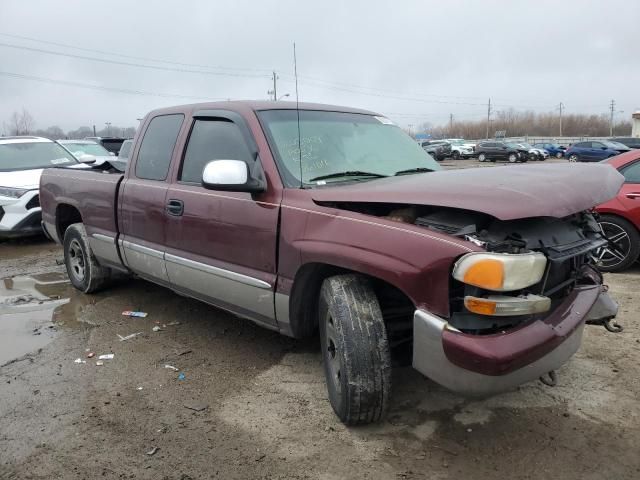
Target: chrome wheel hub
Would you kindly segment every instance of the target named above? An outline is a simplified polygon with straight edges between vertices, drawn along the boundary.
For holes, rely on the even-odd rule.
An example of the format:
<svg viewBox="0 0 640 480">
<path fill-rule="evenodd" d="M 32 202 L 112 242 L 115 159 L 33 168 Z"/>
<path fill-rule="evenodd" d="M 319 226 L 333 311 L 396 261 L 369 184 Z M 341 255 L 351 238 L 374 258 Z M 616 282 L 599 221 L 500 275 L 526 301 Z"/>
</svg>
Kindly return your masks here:
<svg viewBox="0 0 640 480">
<path fill-rule="evenodd" d="M 85 264 L 83 252 L 82 248 L 78 240 L 74 239 L 70 243 L 68 253 L 68 259 L 70 272 L 76 280 L 83 281 L 85 277 Z"/>
</svg>

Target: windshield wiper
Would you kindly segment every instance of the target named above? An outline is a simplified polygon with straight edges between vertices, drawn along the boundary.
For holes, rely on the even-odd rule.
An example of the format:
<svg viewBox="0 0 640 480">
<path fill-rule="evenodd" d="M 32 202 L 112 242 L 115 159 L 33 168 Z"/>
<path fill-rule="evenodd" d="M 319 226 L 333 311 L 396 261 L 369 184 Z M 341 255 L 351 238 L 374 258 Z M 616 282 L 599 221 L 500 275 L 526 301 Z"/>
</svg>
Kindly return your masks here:
<svg viewBox="0 0 640 480">
<path fill-rule="evenodd" d="M 432 172 L 435 170 L 425 167 L 417 167 L 411 169 L 401 170 L 395 173 L 395 176 L 406 174 L 415 173 Z"/>
<path fill-rule="evenodd" d="M 315 177 L 308 180 L 309 182 L 334 178 L 345 177 L 373 177 L 380 178 L 387 177 L 387 175 L 377 173 L 361 171 L 344 171 Z"/>
</svg>

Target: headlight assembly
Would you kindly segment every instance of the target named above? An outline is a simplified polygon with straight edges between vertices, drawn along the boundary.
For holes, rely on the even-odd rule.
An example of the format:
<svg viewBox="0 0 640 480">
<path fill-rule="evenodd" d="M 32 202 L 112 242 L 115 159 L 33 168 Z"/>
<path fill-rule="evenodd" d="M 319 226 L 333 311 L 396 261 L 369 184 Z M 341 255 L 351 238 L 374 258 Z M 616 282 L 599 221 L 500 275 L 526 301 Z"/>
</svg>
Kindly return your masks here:
<svg viewBox="0 0 640 480">
<path fill-rule="evenodd" d="M 547 260 L 542 253 L 534 252 L 519 254 L 493 253 L 467 253 L 456 262 L 453 271 L 453 277 L 466 284 L 492 291 L 504 292 L 518 290 L 525 288 L 540 282 L 544 274 Z"/>
</svg>

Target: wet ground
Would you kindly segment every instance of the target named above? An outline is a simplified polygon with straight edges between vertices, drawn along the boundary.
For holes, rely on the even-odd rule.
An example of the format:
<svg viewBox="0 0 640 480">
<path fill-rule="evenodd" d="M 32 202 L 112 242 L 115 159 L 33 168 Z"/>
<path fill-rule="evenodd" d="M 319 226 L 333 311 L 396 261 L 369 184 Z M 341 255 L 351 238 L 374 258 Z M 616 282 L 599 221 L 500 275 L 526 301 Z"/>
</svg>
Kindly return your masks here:
<svg viewBox="0 0 640 480">
<path fill-rule="evenodd" d="M 95 295 L 82 295 L 70 287 L 60 265 L 61 249 L 43 239 L 0 243 L 0 299 L 0 478 L 50 479 L 129 478 L 144 479 L 273 478 L 326 479 L 357 478 L 380 479 L 507 479 L 640 479 L 640 337 L 640 268 L 605 278 L 622 308 L 618 319 L 626 328 L 621 334 L 610 334 L 600 327 L 587 327 L 581 351 L 558 373 L 558 386 L 551 388 L 535 382 L 513 392 L 478 402 L 453 395 L 408 368 L 395 370 L 391 411 L 383 424 L 349 429 L 336 420 L 326 398 L 317 339 L 301 342 L 280 336 L 203 304 L 139 280 L 128 281 Z M 124 309 L 149 312 L 146 318 L 122 317 Z M 104 354 L 113 354 L 113 359 L 97 360 Z M 473 166 L 472 160 L 455 166 Z"/>
</svg>

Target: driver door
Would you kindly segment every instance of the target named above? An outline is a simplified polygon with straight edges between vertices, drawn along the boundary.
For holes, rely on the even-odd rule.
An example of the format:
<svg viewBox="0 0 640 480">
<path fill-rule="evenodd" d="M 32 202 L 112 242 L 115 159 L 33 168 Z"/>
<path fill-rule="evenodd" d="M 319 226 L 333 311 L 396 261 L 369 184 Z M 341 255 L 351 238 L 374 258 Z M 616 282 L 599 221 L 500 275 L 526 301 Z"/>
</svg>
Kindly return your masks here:
<svg viewBox="0 0 640 480">
<path fill-rule="evenodd" d="M 167 192 L 167 205 L 172 207 L 166 211 L 166 268 L 172 288 L 263 324 L 275 326 L 274 291 L 276 279 L 276 259 L 279 200 L 269 185 L 265 193 L 253 194 L 245 192 L 215 191 L 202 187 L 202 171 L 209 161 L 222 159 L 241 160 L 251 164 L 260 161 L 253 139 L 242 118 L 229 112 L 229 117 L 218 111 L 214 117 L 204 116 L 194 118 L 181 163 Z"/>
</svg>

